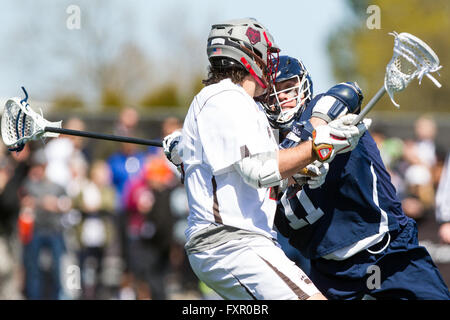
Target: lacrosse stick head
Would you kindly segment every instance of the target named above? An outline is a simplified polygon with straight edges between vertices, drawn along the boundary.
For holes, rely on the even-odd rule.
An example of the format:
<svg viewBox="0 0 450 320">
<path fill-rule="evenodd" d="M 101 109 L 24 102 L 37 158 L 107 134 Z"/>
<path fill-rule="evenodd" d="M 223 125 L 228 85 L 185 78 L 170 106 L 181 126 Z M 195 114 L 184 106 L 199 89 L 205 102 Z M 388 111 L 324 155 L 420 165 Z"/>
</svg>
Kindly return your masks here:
<svg viewBox="0 0 450 320">
<path fill-rule="evenodd" d="M 408 33 L 389 33 L 395 37 L 394 44 L 394 53 L 392 58 L 386 67 L 386 71 L 384 85 L 394 105 L 398 107 L 400 106 L 395 102 L 393 97 L 394 93 L 404 90 L 414 78 L 418 78 L 420 83 L 425 74 L 437 87 L 441 88 L 440 84 L 430 73 L 438 71 L 443 66 L 439 66 L 439 59 L 435 52 L 425 43 L 416 37 Z"/>
<path fill-rule="evenodd" d="M 36 140 L 45 137 L 57 137 L 58 134 L 47 132 L 45 132 L 45 127 L 57 127 L 61 128 L 61 121 L 57 122 L 50 122 L 43 118 L 43 116 L 33 111 L 27 102 L 28 96 L 24 88 L 23 89 L 26 96 L 24 100 L 17 97 L 8 99 L 5 104 L 1 121 L 1 132 L 3 141 L 10 151 L 21 151 L 24 147 L 26 142 L 30 140 Z"/>
</svg>

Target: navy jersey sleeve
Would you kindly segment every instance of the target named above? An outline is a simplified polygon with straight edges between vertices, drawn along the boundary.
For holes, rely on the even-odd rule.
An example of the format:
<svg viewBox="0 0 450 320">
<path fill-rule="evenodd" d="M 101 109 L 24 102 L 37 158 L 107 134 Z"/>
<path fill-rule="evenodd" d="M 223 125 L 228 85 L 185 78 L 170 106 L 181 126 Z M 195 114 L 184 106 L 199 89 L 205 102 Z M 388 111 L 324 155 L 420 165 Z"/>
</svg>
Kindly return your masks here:
<svg viewBox="0 0 450 320">
<path fill-rule="evenodd" d="M 369 133 L 365 133 L 357 146 L 352 152 L 339 155 L 331 162 L 329 171 L 325 182 L 320 188 L 311 189 L 307 186 L 296 192 L 292 188 L 288 188 L 279 201 L 276 216 L 275 223 L 278 230 L 289 239 L 290 243 L 309 258 L 315 258 L 326 255 L 339 249 L 350 245 L 364 238 L 378 233 L 381 227 L 392 230 L 405 223 L 406 219 L 388 173 L 383 164 L 375 143 Z"/>
</svg>

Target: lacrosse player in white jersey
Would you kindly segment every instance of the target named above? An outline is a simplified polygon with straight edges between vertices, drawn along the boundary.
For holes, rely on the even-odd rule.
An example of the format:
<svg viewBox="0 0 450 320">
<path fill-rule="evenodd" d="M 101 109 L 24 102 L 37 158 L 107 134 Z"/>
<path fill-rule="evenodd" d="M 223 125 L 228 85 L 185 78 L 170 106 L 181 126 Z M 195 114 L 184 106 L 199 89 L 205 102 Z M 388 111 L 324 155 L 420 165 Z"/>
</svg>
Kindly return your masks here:
<svg viewBox="0 0 450 320">
<path fill-rule="evenodd" d="M 276 139 L 263 110 L 252 98 L 269 95 L 276 74 L 278 49 L 267 29 L 254 19 L 246 18 L 213 25 L 208 38 L 207 51 L 210 64 L 208 77 L 204 82 L 205 86 L 194 99 L 186 116 L 182 132 L 166 137 L 163 142 L 166 155 L 173 163 L 182 166 L 190 211 L 188 221 L 186 251 L 193 270 L 198 277 L 225 299 L 326 299 L 302 271 L 287 258 L 277 242 L 273 224 L 276 207 L 275 195 L 278 189 L 287 185 L 289 177 L 317 159 L 327 162 L 331 161 L 337 153 L 349 151 L 357 145 L 360 136 L 368 129 L 368 124 L 362 122 L 355 127 L 338 120 L 317 128 L 313 140 L 304 142 L 293 148 L 279 151 Z"/>
</svg>

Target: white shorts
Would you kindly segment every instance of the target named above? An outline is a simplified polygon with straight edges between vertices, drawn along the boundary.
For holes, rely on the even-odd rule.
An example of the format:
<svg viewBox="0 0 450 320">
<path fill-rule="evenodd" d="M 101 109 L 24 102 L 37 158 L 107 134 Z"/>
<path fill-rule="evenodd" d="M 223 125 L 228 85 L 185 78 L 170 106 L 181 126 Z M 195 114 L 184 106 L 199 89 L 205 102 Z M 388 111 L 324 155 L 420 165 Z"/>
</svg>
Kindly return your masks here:
<svg viewBox="0 0 450 320">
<path fill-rule="evenodd" d="M 269 239 L 263 236 L 256 236 L 231 241 L 211 249 L 196 253 L 190 253 L 188 256 L 191 266 L 197 277 L 225 299 L 240 300 L 254 299 L 259 300 L 288 300 L 305 299 L 320 292 L 302 270 L 286 256 L 282 249 Z"/>
</svg>

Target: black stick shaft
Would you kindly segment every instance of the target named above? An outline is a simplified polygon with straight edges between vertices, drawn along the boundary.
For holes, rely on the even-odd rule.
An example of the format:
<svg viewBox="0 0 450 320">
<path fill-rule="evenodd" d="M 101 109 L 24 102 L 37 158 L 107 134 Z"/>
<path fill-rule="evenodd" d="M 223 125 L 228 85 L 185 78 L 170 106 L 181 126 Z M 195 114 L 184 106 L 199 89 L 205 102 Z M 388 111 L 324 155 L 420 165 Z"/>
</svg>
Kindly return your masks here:
<svg viewBox="0 0 450 320">
<path fill-rule="evenodd" d="M 160 141 L 129 137 L 120 136 L 98 133 L 90 132 L 74 130 L 54 127 L 46 127 L 43 129 L 47 132 L 50 132 L 68 135 L 78 136 L 91 138 L 98 139 L 114 141 L 144 145 L 162 147 L 162 142 Z"/>
</svg>

